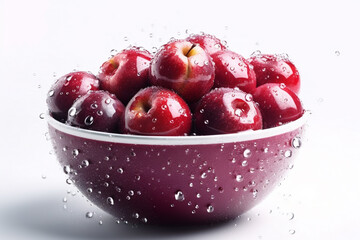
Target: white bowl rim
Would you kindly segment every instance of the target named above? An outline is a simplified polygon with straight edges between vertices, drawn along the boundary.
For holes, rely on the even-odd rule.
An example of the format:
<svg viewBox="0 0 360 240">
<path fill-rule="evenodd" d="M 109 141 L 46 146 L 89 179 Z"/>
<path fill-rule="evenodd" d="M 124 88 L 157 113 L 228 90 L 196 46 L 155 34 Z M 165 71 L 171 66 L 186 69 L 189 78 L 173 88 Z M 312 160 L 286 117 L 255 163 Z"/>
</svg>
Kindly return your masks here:
<svg viewBox="0 0 360 240">
<path fill-rule="evenodd" d="M 310 111 L 305 111 L 302 117 L 296 120 L 277 127 L 253 131 L 251 130 L 235 133 L 227 134 L 192 136 L 152 136 L 110 133 L 83 129 L 65 124 L 56 120 L 48 114 L 46 116 L 48 124 L 59 131 L 71 135 L 83 138 L 105 142 L 129 144 L 150 145 L 194 145 L 217 144 L 233 143 L 261 139 L 271 137 L 293 131 L 305 125 L 311 113 Z"/>
</svg>

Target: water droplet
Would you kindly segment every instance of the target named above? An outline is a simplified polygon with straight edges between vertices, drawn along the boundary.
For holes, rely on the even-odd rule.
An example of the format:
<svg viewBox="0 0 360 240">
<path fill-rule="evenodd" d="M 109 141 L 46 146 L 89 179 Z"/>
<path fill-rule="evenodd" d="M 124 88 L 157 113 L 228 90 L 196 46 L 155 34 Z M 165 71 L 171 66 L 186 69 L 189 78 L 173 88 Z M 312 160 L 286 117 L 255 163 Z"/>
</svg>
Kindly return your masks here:
<svg viewBox="0 0 360 240">
<path fill-rule="evenodd" d="M 281 83 L 280 86 L 281 89 L 283 89 L 287 86 L 283 83 Z"/>
<path fill-rule="evenodd" d="M 94 120 L 95 119 L 91 116 L 87 116 L 84 121 L 85 125 L 89 126 L 93 124 Z"/>
<path fill-rule="evenodd" d="M 258 193 L 258 190 L 254 189 L 251 191 L 252 193 L 253 198 L 256 198 Z"/>
<path fill-rule="evenodd" d="M 209 124 L 209 120 L 205 120 L 204 123 L 205 125 Z"/>
<path fill-rule="evenodd" d="M 185 197 L 182 191 L 178 190 L 175 194 L 175 200 L 180 201 L 184 201 L 185 199 Z"/>
<path fill-rule="evenodd" d="M 117 171 L 118 173 L 123 174 L 124 171 L 123 168 L 118 168 Z"/>
<path fill-rule="evenodd" d="M 145 218 L 142 218 L 141 220 L 143 223 L 147 223 L 148 222 L 147 218 L 143 217 Z"/>
<path fill-rule="evenodd" d="M 106 104 L 110 104 L 111 100 L 110 98 L 107 98 L 105 101 Z"/>
<path fill-rule="evenodd" d="M 241 165 L 244 167 L 248 165 L 248 163 L 245 159 L 244 162 L 243 160 Z"/>
<path fill-rule="evenodd" d="M 132 216 L 137 219 L 139 218 L 139 214 L 138 213 L 134 213 Z"/>
<path fill-rule="evenodd" d="M 268 153 L 269 149 L 269 147 L 268 149 L 267 147 L 263 149 L 263 151 L 264 153 Z"/>
<path fill-rule="evenodd" d="M 79 150 L 77 149 L 73 149 L 72 154 L 75 158 L 77 156 L 79 155 Z"/>
<path fill-rule="evenodd" d="M 49 98 L 50 97 L 54 96 L 54 90 L 50 90 L 48 94 Z"/>
<path fill-rule="evenodd" d="M 68 116 L 73 117 L 76 115 L 76 108 L 75 107 L 71 107 L 68 111 Z"/>
<path fill-rule="evenodd" d="M 45 117 L 45 113 L 40 113 L 39 117 L 40 119 L 44 119 Z"/>
<path fill-rule="evenodd" d="M 208 213 L 212 213 L 214 211 L 214 207 L 212 205 L 208 205 L 207 207 L 207 211 Z"/>
<path fill-rule="evenodd" d="M 41 179 L 46 179 L 46 175 L 43 174 L 41 177 L 43 178 Z"/>
<path fill-rule="evenodd" d="M 336 56 L 340 56 L 340 51 L 336 50 L 335 53 Z"/>
<path fill-rule="evenodd" d="M 204 113 L 204 109 L 200 109 L 199 111 L 200 113 Z"/>
<path fill-rule="evenodd" d="M 292 156 L 292 151 L 290 150 L 286 150 L 284 154 L 284 156 L 288 158 Z"/>
<path fill-rule="evenodd" d="M 107 199 L 107 203 L 110 205 L 114 205 L 114 199 L 112 197 L 108 197 Z"/>
<path fill-rule="evenodd" d="M 253 100 L 253 96 L 252 95 L 248 93 L 248 94 L 245 95 L 245 100 L 249 102 Z"/>
<path fill-rule="evenodd" d="M 90 107 L 93 109 L 99 108 L 98 107 L 98 105 L 96 103 L 92 103 Z"/>
<path fill-rule="evenodd" d="M 201 179 L 202 177 L 203 179 L 207 177 L 206 171 L 205 173 L 204 171 L 201 175 Z"/>
<path fill-rule="evenodd" d="M 89 162 L 88 160 L 83 160 L 81 164 L 82 166 L 86 168 L 87 167 L 88 167 L 90 163 Z"/>
<path fill-rule="evenodd" d="M 103 221 L 101 219 L 99 222 L 99 225 L 102 225 L 103 223 Z"/>
<path fill-rule="evenodd" d="M 93 189 L 91 188 L 87 188 L 87 192 L 92 193 L 93 191 Z"/>
<path fill-rule="evenodd" d="M 295 234 L 296 231 L 294 229 L 290 229 L 289 232 L 291 235 Z"/>
<path fill-rule="evenodd" d="M 65 174 L 69 174 L 71 171 L 70 165 L 65 165 L 63 168 L 63 170 Z"/>
<path fill-rule="evenodd" d="M 86 218 L 92 218 L 94 215 L 94 213 L 92 212 L 88 212 L 85 214 Z"/>
<path fill-rule="evenodd" d="M 246 159 L 247 158 L 251 156 L 251 150 L 249 149 L 245 149 L 243 153 L 243 155 Z"/>
<path fill-rule="evenodd" d="M 241 109 L 237 108 L 234 113 L 235 113 L 236 116 L 240 117 L 242 112 Z"/>
<path fill-rule="evenodd" d="M 291 143 L 293 148 L 298 149 L 301 147 L 302 143 L 300 138 L 299 137 L 295 137 L 292 139 L 292 143 Z"/>
<path fill-rule="evenodd" d="M 70 185 L 71 185 L 73 181 L 72 180 L 68 178 L 67 180 L 66 178 L 66 183 Z"/>
<path fill-rule="evenodd" d="M 237 182 L 239 182 L 243 181 L 243 176 L 239 174 L 238 176 L 237 174 L 235 178 Z"/>
<path fill-rule="evenodd" d="M 288 214 L 287 212 L 287 216 L 288 220 L 290 220 L 294 219 L 294 213 L 290 212 Z"/>
</svg>

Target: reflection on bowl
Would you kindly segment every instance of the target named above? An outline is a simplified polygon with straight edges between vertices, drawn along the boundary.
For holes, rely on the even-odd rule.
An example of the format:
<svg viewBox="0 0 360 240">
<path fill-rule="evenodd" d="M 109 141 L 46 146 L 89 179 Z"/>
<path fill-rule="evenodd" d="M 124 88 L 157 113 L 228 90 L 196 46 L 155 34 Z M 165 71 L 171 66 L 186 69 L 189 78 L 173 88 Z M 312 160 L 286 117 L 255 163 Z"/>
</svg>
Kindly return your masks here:
<svg viewBox="0 0 360 240">
<path fill-rule="evenodd" d="M 121 220 L 134 223 L 171 224 L 200 224 L 224 221 L 235 218 L 259 203 L 284 177 L 287 171 L 292 168 L 293 161 L 301 145 L 301 140 L 309 113 L 306 112 L 300 119 L 276 128 L 220 135 L 168 137 L 112 134 L 81 129 L 63 124 L 48 116 L 49 131 L 57 158 L 70 179 L 85 196 L 98 206 Z"/>
</svg>

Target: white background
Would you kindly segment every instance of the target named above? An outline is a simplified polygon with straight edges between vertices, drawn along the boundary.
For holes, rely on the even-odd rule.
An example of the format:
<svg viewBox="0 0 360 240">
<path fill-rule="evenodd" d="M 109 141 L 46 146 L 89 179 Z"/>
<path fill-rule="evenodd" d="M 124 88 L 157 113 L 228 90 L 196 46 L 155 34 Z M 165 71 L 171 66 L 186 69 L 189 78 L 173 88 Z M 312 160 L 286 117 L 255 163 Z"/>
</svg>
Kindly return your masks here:
<svg viewBox="0 0 360 240">
<path fill-rule="evenodd" d="M 0 162 L 0 239 L 219 239 L 359 239 L 360 191 L 359 123 L 360 47 L 358 1 L 233 1 L 101 1 L 95 3 L 88 1 L 0 1 Z M 46 111 L 45 98 L 50 85 L 60 76 L 75 69 L 97 72 L 99 67 L 108 57 L 111 49 L 120 50 L 130 44 L 142 45 L 151 51 L 165 42 L 172 36 L 184 38 L 186 29 L 189 33 L 202 31 L 213 34 L 227 41 L 231 49 L 247 57 L 256 49 L 268 53 L 287 53 L 298 68 L 302 79 L 301 97 L 306 108 L 313 112 L 309 125 L 307 138 L 288 178 L 263 202 L 237 220 L 224 225 L 204 228 L 147 228 L 135 229 L 115 222 L 113 218 L 90 204 L 72 186 L 65 184 L 65 176 L 56 161 L 46 138 L 46 121 L 39 118 L 39 114 Z M 86 211 L 95 211 L 95 216 L 90 219 L 85 218 Z"/>
</svg>

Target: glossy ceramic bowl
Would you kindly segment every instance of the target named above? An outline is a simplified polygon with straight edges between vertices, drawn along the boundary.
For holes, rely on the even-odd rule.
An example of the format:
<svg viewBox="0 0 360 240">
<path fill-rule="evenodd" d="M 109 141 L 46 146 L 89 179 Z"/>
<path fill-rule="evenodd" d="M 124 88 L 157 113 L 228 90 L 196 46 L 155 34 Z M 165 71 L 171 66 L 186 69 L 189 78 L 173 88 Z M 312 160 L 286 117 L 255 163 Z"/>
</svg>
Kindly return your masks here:
<svg viewBox="0 0 360 240">
<path fill-rule="evenodd" d="M 224 221 L 235 218 L 250 209 L 264 199 L 284 177 L 287 171 L 292 168 L 294 159 L 300 147 L 305 126 L 309 113 L 305 113 L 303 117 L 293 122 L 275 128 L 221 135 L 168 137 L 112 134 L 81 129 L 66 125 L 48 116 L 49 131 L 57 157 L 65 172 L 81 192 L 96 205 L 111 214 L 124 221 L 135 223 L 170 224 L 203 224 Z"/>
</svg>

